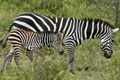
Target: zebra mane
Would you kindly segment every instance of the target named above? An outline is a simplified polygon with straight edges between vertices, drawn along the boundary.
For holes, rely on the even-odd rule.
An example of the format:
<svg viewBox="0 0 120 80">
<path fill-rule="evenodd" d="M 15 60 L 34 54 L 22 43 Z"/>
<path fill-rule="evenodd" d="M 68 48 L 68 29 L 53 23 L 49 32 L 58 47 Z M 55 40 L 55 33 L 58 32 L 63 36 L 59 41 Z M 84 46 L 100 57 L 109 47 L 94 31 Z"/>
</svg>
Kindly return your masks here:
<svg viewBox="0 0 120 80">
<path fill-rule="evenodd" d="M 104 23 L 106 25 L 107 25 L 113 29 L 115 29 L 115 26 L 114 26 L 107 21 L 105 21 L 101 19 L 97 19 L 87 18 L 83 18 L 85 19 L 81 19 L 85 21 L 91 21 L 89 22 L 95 21 L 95 24 L 99 23 L 97 22 Z"/>
</svg>

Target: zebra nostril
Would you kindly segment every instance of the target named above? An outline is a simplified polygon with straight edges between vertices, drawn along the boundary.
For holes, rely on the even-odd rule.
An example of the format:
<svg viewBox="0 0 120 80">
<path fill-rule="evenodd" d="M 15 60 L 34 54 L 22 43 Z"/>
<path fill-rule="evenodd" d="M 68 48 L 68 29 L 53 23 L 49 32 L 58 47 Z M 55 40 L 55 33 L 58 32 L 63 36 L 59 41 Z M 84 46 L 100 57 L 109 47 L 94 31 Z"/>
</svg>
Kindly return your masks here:
<svg viewBox="0 0 120 80">
<path fill-rule="evenodd" d="M 61 56 L 64 52 L 65 51 L 59 51 L 59 52 Z"/>
<path fill-rule="evenodd" d="M 109 53 L 104 53 L 104 57 L 108 58 L 107 59 L 111 58 L 111 54 Z"/>
</svg>

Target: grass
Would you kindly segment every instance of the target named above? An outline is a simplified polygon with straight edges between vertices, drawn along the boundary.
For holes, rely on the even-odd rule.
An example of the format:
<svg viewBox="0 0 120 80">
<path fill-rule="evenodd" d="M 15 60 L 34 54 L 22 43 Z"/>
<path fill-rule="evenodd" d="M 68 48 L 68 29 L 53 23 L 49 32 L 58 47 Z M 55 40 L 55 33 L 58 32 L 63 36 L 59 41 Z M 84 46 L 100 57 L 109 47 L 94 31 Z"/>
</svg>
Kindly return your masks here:
<svg viewBox="0 0 120 80">
<path fill-rule="evenodd" d="M 61 80 L 98 80 L 119 80 L 119 76 L 120 76 L 119 72 L 120 70 L 119 65 L 120 67 L 120 62 L 119 57 L 120 59 L 120 54 L 119 47 L 118 47 L 114 45 L 114 53 L 111 59 L 107 60 L 109 59 L 104 58 L 103 53 L 100 49 L 99 40 L 86 40 L 81 46 L 77 46 L 75 50 L 75 56 L 74 65 L 76 72 L 76 74 L 74 75 L 69 72 L 69 68 L 67 64 L 68 59 L 68 55 L 66 51 L 65 50 L 65 54 L 61 56 L 54 48 L 48 49 L 48 53 L 45 54 L 45 60 L 42 64 L 41 58 L 36 54 L 34 54 L 35 58 L 34 62 L 32 64 L 29 60 L 25 55 L 25 51 L 26 50 L 22 49 L 22 54 L 20 54 L 20 60 L 19 62 L 22 69 L 22 71 L 20 71 L 18 70 L 14 61 L 13 59 L 12 63 L 11 63 L 9 68 L 4 70 L 3 74 L 1 77 L 2 80 L 15 80 L 15 79 L 19 80 L 23 79 L 24 80 Z M 0 58 L 1 62 L 0 63 L 1 66 L 3 59 L 3 55 L 5 55 L 6 52 L 8 52 L 8 48 L 7 48 L 0 50 L 2 51 L 1 54 L 2 54 Z M 89 43 L 90 43 L 89 46 L 85 46 Z M 41 51 L 43 52 L 45 48 Z M 49 54 L 52 53 L 54 54 Z M 39 63 L 39 68 L 38 66 Z"/>
<path fill-rule="evenodd" d="M 20 56 L 20 60 L 19 62 L 22 69 L 22 71 L 18 70 L 14 61 L 15 60 L 13 60 L 8 69 L 5 69 L 2 76 L 0 76 L 0 80 L 120 80 L 120 38 L 119 36 L 120 32 L 118 32 L 115 36 L 114 49 L 113 47 L 114 54 L 113 54 L 111 59 L 108 59 L 104 58 L 102 50 L 100 49 L 100 45 L 99 40 L 95 39 L 93 39 L 85 40 L 82 44 L 82 45 L 76 47 L 75 50 L 75 54 L 74 67 L 76 71 L 76 74 L 74 75 L 69 72 L 69 67 L 67 64 L 68 58 L 68 54 L 65 48 L 65 51 L 64 55 L 60 55 L 54 48 L 46 48 L 46 47 L 41 50 L 41 52 L 45 54 L 45 58 L 46 58 L 44 62 L 42 62 L 42 59 L 36 54 L 34 54 L 34 62 L 32 63 L 30 62 L 25 53 L 25 49 L 22 49 Z M 58 16 L 69 17 L 82 18 L 87 17 L 98 18 L 103 18 L 103 19 L 111 21 L 110 23 L 113 23 L 113 21 L 109 20 L 107 15 L 102 13 L 103 14 L 94 11 L 95 5 L 92 5 L 88 7 L 86 4 L 86 2 L 78 4 L 77 0 L 65 0 L 61 1 L 53 0 L 48 1 L 46 0 L 13 0 L 15 1 L 10 0 L 6 1 L 4 0 L 0 0 L 0 39 L 6 34 L 9 27 L 9 26 L 16 16 L 17 16 L 22 13 L 27 12 L 34 12 L 52 16 Z M 5 54 L 9 51 L 10 47 L 9 41 L 6 48 L 4 49 L 3 50 L 0 46 L 0 66 L 2 66 L 2 64 Z M 108 13 L 112 16 L 114 14 Z M 54 2 L 52 6 L 51 7 L 52 2 Z M 104 8 L 104 5 L 100 7 Z M 59 5 L 54 5 L 57 3 Z"/>
</svg>

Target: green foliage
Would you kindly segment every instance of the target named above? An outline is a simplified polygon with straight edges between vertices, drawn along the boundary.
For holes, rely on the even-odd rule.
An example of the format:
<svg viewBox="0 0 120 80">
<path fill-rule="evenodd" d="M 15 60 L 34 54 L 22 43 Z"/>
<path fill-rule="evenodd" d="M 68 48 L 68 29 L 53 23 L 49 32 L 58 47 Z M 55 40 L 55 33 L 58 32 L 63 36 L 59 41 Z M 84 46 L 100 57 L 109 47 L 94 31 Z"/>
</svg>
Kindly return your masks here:
<svg viewBox="0 0 120 80">
<path fill-rule="evenodd" d="M 74 66 L 76 71 L 76 75 L 72 75 L 69 71 L 69 68 L 67 63 L 68 59 L 68 54 L 66 50 L 65 49 L 65 54 L 61 56 L 54 48 L 50 48 L 44 47 L 41 51 L 45 56 L 45 60 L 43 63 L 41 58 L 38 54 L 34 54 L 34 61 L 32 64 L 26 56 L 25 51 L 23 48 L 22 51 L 20 55 L 20 60 L 19 62 L 22 69 L 22 71 L 18 70 L 14 61 L 14 59 L 7 70 L 6 68 L 2 76 L 0 76 L 0 80 L 119 80 L 120 73 L 120 35 L 119 37 L 120 32 L 119 32 L 115 34 L 114 49 L 114 54 L 113 54 L 111 59 L 109 60 L 105 59 L 103 55 L 103 53 L 100 48 L 99 40 L 95 39 L 94 40 L 92 39 L 84 41 L 81 46 L 77 46 L 75 50 L 75 55 Z M 25 12 L 34 12 L 46 15 L 62 17 L 73 17 L 81 19 L 86 17 L 95 18 L 100 18 L 109 22 L 113 24 L 115 23 L 115 7 L 112 7 L 109 5 L 101 3 L 102 1 L 109 3 L 109 0 L 106 1 L 102 0 L 103 1 L 98 0 L 48 0 L 0 0 L 0 39 L 6 34 L 9 27 L 11 23 L 14 19 L 17 16 Z M 1 66 L 5 55 L 9 50 L 10 48 L 9 41 L 6 48 L 4 49 L 0 48 L 0 61 L 1 59 L 0 66 Z M 112 4 L 114 0 L 112 0 Z"/>
</svg>

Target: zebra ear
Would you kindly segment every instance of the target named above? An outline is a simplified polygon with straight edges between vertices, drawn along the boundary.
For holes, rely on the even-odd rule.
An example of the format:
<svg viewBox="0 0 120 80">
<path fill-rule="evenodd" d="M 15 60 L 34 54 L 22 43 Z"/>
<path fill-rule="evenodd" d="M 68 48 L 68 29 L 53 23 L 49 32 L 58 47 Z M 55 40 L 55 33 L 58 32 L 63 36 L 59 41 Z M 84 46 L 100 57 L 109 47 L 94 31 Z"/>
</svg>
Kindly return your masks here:
<svg viewBox="0 0 120 80">
<path fill-rule="evenodd" d="M 118 28 L 114 28 L 116 29 L 112 29 L 113 33 L 115 33 L 119 31 L 120 29 Z"/>
<path fill-rule="evenodd" d="M 56 35 L 58 39 L 59 38 L 61 41 L 63 37 L 63 34 L 60 32 L 59 31 Z"/>
</svg>

